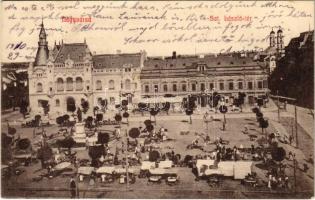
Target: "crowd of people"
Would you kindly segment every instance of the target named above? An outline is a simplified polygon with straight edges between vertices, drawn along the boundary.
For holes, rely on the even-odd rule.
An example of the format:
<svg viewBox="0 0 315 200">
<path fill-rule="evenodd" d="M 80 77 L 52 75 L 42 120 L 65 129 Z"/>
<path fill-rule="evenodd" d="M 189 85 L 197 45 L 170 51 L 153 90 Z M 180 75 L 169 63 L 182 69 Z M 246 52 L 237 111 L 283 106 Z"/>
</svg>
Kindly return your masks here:
<svg viewBox="0 0 315 200">
<path fill-rule="evenodd" d="M 146 128 L 139 127 L 140 137 L 131 139 L 128 136 L 126 140 L 122 140 L 123 136 L 120 128 L 116 128 L 113 134 L 114 142 L 103 146 L 106 153 L 97 160 L 97 166 L 109 166 L 114 165 L 131 166 L 140 165 L 143 160 L 151 160 L 150 155 L 154 150 L 160 155 L 154 160 L 157 162 L 167 160 L 171 160 L 175 166 L 188 166 L 194 168 L 194 165 L 198 159 L 204 159 L 215 160 L 216 162 L 225 161 L 251 160 L 256 161 L 262 161 L 262 163 L 267 164 L 269 159 L 266 150 L 260 146 L 255 147 L 253 144 L 250 148 L 246 148 L 241 144 L 239 147 L 235 146 L 229 146 L 229 141 L 224 140 L 222 137 L 217 137 L 213 142 L 208 134 L 198 134 L 191 142 L 189 148 L 196 148 L 202 150 L 200 155 L 189 155 L 188 151 L 184 157 L 173 150 L 166 152 L 160 149 L 160 144 L 171 139 L 169 136 L 168 129 L 162 126 L 160 129 L 155 128 L 150 131 Z M 289 188 L 289 178 L 285 173 L 285 167 L 281 166 L 278 168 L 272 168 L 267 172 L 268 180 L 267 187 L 271 189 L 284 188 Z M 47 163 L 43 162 L 41 166 L 47 170 L 48 174 L 51 174 L 55 165 L 63 161 L 69 161 L 77 167 L 90 163 L 89 161 L 84 164 L 73 154 L 63 153 L 60 151 L 55 152 L 53 161 Z M 40 147 L 47 145 L 47 140 L 51 139 L 43 128 L 39 138 L 41 144 Z M 72 136 L 75 131 L 74 127 L 70 127 L 70 132 L 67 127 L 59 132 L 65 137 Z M 206 113 L 204 116 L 204 121 L 213 121 L 213 117 Z M 257 178 L 255 174 L 250 174 L 245 178 L 251 180 Z M 243 133 L 245 134 L 249 134 L 249 128 L 245 125 Z M 295 159 L 295 155 L 291 152 L 289 152 L 289 160 Z M 204 150 L 211 145 L 213 145 L 213 150 L 209 151 Z M 304 172 L 308 172 L 308 166 L 303 164 Z M 72 178 L 71 183 L 71 188 L 76 188 Z M 287 138 L 289 144 L 291 144 L 293 138 Z M 98 134 L 96 129 L 92 135 Z M 34 138 L 37 137 L 34 128 Z M 272 138 L 279 138 L 277 135 Z M 87 143 L 87 148 L 90 146 Z M 126 151 L 129 154 L 126 156 Z M 93 175 L 91 179 L 94 180 Z"/>
</svg>

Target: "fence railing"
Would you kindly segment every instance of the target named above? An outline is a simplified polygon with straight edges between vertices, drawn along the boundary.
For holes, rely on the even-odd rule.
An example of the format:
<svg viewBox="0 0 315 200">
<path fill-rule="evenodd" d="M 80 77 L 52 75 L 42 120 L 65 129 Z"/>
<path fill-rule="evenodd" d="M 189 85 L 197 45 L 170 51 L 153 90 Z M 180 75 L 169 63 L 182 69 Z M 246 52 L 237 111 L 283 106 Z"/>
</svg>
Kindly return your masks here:
<svg viewBox="0 0 315 200">
<path fill-rule="evenodd" d="M 205 195 L 211 195 L 227 197 L 235 198 L 248 197 L 257 197 L 261 198 L 270 197 L 283 197 L 283 196 L 292 198 L 297 197 L 310 197 L 314 196 L 314 190 L 305 190 L 296 192 L 292 191 L 279 191 L 266 189 L 262 190 L 255 190 L 255 188 L 241 189 L 234 190 L 230 189 L 225 189 L 211 188 L 204 190 L 205 189 L 187 188 L 152 188 L 148 189 L 148 188 L 143 189 L 139 188 L 130 188 L 126 189 L 126 187 L 97 187 L 93 188 L 79 188 L 79 198 L 86 198 L 90 196 L 96 196 L 92 193 L 109 192 L 115 192 L 120 195 L 115 198 L 120 198 L 124 196 L 130 192 L 138 192 L 140 198 L 142 193 L 143 194 L 147 192 L 152 193 L 152 198 L 155 198 L 153 193 L 170 193 L 169 197 L 173 193 L 177 193 L 179 194 L 185 192 L 193 193 L 197 193 Z M 69 196 L 71 190 L 67 188 L 56 187 L 50 188 L 44 188 L 22 187 L 11 187 L 9 188 L 3 188 L 2 193 L 2 197 L 10 197 L 5 195 L 5 191 L 15 194 L 14 196 L 19 196 L 20 193 L 22 198 L 23 197 L 27 198 L 28 197 L 27 194 L 32 194 L 33 197 L 42 197 L 46 196 L 46 194 L 58 192 L 60 197 L 62 191 L 65 197 Z M 48 196 L 53 197 L 53 194 Z M 37 192 L 39 195 L 37 196 Z"/>
</svg>

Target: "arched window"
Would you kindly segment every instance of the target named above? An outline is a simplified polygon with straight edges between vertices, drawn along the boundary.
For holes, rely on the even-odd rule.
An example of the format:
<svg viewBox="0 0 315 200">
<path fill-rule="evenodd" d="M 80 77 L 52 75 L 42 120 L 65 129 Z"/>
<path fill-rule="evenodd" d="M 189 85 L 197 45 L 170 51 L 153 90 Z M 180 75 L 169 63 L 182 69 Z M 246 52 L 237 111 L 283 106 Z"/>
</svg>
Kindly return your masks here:
<svg viewBox="0 0 315 200">
<path fill-rule="evenodd" d="M 145 93 L 149 93 L 150 89 L 149 91 L 149 85 L 145 85 L 145 90 L 144 88 L 145 92 Z"/>
<path fill-rule="evenodd" d="M 110 80 L 109 83 L 109 88 L 108 86 L 109 90 L 114 90 L 115 88 L 115 84 L 114 80 Z"/>
<path fill-rule="evenodd" d="M 173 91 L 176 92 L 177 90 L 177 85 L 175 84 L 173 84 Z"/>
<path fill-rule="evenodd" d="M 66 90 L 69 91 L 73 91 L 73 79 L 70 77 L 69 76 L 66 80 Z"/>
<path fill-rule="evenodd" d="M 192 91 L 196 91 L 196 84 L 194 83 L 191 84 L 192 90 Z"/>
<path fill-rule="evenodd" d="M 154 85 L 154 92 L 158 92 L 158 85 Z"/>
<path fill-rule="evenodd" d="M 81 77 L 77 77 L 76 80 L 76 91 L 82 91 L 83 89 L 83 79 Z"/>
<path fill-rule="evenodd" d="M 58 99 L 57 98 L 55 103 L 57 104 L 54 106 L 59 107 L 60 105 L 60 100 Z"/>
<path fill-rule="evenodd" d="M 168 89 L 167 84 L 164 84 L 163 87 L 163 91 L 166 92 L 167 92 Z"/>
<path fill-rule="evenodd" d="M 131 88 L 131 81 L 128 79 L 126 79 L 125 82 L 125 88 L 126 90 L 130 90 Z"/>
<path fill-rule="evenodd" d="M 200 84 L 200 89 L 202 92 L 205 91 L 205 84 L 203 83 Z"/>
<path fill-rule="evenodd" d="M 211 91 L 212 90 L 214 89 L 214 83 L 209 83 L 209 87 Z"/>
<path fill-rule="evenodd" d="M 97 80 L 96 83 L 96 90 L 102 90 L 102 84 L 101 80 Z"/>
<path fill-rule="evenodd" d="M 64 91 L 64 83 L 62 78 L 58 78 L 57 81 L 57 91 Z"/>
<path fill-rule="evenodd" d="M 186 85 L 184 82 L 182 85 L 182 91 L 186 92 L 185 91 L 187 90 Z"/>
<path fill-rule="evenodd" d="M 39 92 L 43 92 L 43 87 L 42 83 L 37 83 L 37 86 L 36 91 Z"/>
<path fill-rule="evenodd" d="M 234 85 L 233 80 L 229 80 L 228 84 L 229 90 L 234 90 Z"/>
<path fill-rule="evenodd" d="M 181 91 L 185 92 L 186 90 L 187 92 L 187 86 L 186 81 L 181 81 Z"/>
<path fill-rule="evenodd" d="M 219 81 L 219 88 L 220 90 L 224 90 L 225 89 L 224 86 L 224 81 L 222 80 L 223 81 Z"/>
</svg>

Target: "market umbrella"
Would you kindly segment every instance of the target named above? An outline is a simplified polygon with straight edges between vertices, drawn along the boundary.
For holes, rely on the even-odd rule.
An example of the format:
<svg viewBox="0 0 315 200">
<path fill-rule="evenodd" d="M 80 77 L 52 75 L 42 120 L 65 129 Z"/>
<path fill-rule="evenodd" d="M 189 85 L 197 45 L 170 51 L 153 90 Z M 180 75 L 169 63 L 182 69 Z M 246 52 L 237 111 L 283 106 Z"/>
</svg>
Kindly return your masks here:
<svg viewBox="0 0 315 200">
<path fill-rule="evenodd" d="M 223 174 L 221 170 L 217 169 L 208 169 L 205 171 L 205 175 L 214 175 L 214 174 L 218 175 L 222 175 Z"/>
<path fill-rule="evenodd" d="M 103 167 L 98 168 L 96 171 L 96 173 L 103 173 L 112 174 L 115 169 L 114 167 L 103 166 Z"/>
<path fill-rule="evenodd" d="M 57 170 L 61 170 L 66 168 L 70 166 L 72 164 L 69 162 L 64 162 L 57 164 L 54 168 Z"/>
<path fill-rule="evenodd" d="M 155 169 L 150 169 L 149 172 L 154 175 L 161 175 L 166 173 L 166 170 L 161 168 L 153 168 Z"/>
<path fill-rule="evenodd" d="M 170 175 L 170 174 L 174 175 L 172 174 L 178 174 L 178 169 L 172 168 L 168 169 L 167 170 L 166 168 L 165 173 Z"/>
<path fill-rule="evenodd" d="M 78 170 L 78 174 L 89 175 L 94 171 L 94 167 L 79 167 Z"/>
<path fill-rule="evenodd" d="M 116 168 L 114 171 L 118 174 L 122 174 L 126 173 L 126 169 L 124 168 Z M 134 170 L 132 169 L 128 169 L 128 173 L 134 173 Z"/>
</svg>

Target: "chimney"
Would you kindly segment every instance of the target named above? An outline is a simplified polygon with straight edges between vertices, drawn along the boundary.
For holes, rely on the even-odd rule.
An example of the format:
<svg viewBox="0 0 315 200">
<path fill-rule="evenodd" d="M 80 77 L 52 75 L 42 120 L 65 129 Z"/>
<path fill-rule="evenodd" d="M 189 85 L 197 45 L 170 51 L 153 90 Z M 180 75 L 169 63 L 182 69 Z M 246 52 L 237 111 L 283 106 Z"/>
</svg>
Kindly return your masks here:
<svg viewBox="0 0 315 200">
<path fill-rule="evenodd" d="M 173 51 L 172 55 L 172 59 L 176 59 L 176 51 Z"/>
</svg>

